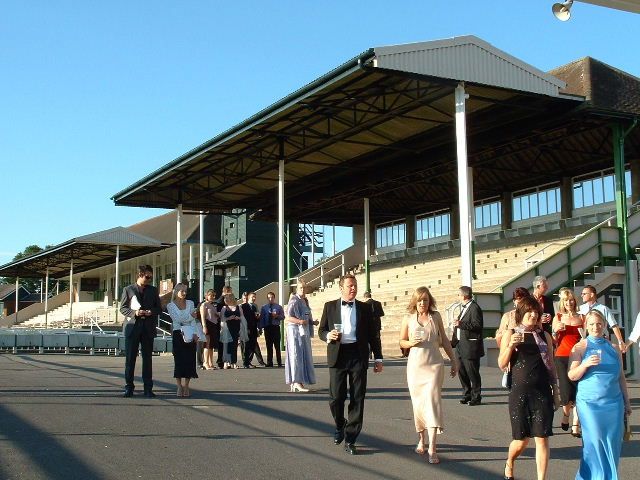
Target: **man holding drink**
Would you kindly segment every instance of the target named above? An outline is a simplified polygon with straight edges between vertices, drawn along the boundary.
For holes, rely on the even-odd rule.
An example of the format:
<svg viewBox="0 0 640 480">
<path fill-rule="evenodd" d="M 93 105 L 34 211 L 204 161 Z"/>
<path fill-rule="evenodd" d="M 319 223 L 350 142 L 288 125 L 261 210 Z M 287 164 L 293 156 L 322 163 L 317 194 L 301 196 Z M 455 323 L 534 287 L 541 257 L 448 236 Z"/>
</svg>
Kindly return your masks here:
<svg viewBox="0 0 640 480">
<path fill-rule="evenodd" d="M 542 327 L 544 331 L 550 334 L 552 333 L 552 329 L 551 322 L 555 315 L 555 311 L 553 305 L 553 299 L 545 294 L 549 291 L 548 279 L 544 276 L 539 275 L 534 278 L 533 283 L 533 296 L 539 303 L 543 312 L 540 318 L 541 318 Z"/>
<path fill-rule="evenodd" d="M 341 293 L 340 299 L 325 303 L 318 331 L 320 339 L 327 342 L 327 360 L 330 376 L 329 394 L 330 398 L 330 409 L 335 423 L 334 442 L 337 445 L 345 441 L 345 450 L 352 455 L 357 455 L 355 441 L 362 428 L 370 348 L 375 358 L 374 374 L 383 370 L 381 344 L 372 315 L 370 306 L 355 299 L 357 292 L 357 281 L 353 275 L 347 274 L 340 278 L 339 284 Z M 347 395 L 347 383 L 349 387 L 350 399 L 347 420 L 344 416 L 344 406 Z"/>
</svg>

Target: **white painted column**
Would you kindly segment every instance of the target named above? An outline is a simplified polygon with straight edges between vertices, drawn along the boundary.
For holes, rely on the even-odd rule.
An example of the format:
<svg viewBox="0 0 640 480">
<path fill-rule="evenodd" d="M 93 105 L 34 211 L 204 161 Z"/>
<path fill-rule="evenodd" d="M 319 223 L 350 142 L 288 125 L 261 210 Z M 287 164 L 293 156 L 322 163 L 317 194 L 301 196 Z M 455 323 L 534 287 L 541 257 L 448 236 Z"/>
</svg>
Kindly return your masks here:
<svg viewBox="0 0 640 480">
<path fill-rule="evenodd" d="M 153 282 L 151 283 L 155 286 L 159 286 L 159 280 L 157 276 L 157 254 L 154 253 L 152 257 L 153 278 Z"/>
<path fill-rule="evenodd" d="M 45 297 L 44 301 L 45 305 L 44 307 L 45 311 L 45 328 L 48 328 L 48 302 L 49 292 L 48 288 L 49 280 L 49 270 L 48 265 L 46 269 L 45 282 Z"/>
<path fill-rule="evenodd" d="M 466 100 L 467 96 L 465 92 L 464 86 L 461 82 L 455 90 L 455 121 L 457 156 L 457 167 L 459 190 L 459 213 L 460 235 L 461 259 L 461 284 L 472 287 L 472 251 L 471 240 L 472 242 L 471 208 L 469 200 L 470 190 L 470 183 L 468 167 L 467 152 L 466 125 Z"/>
<path fill-rule="evenodd" d="M 364 255 L 365 277 L 365 291 L 370 291 L 370 209 L 369 198 L 364 198 L 364 240 Z"/>
<path fill-rule="evenodd" d="M 113 296 L 115 307 L 115 318 L 117 323 L 118 318 L 119 306 L 119 265 L 120 249 L 118 244 L 116 247 L 115 271 L 114 288 Z"/>
<path fill-rule="evenodd" d="M 176 279 L 176 284 L 182 282 L 182 243 L 181 232 L 182 210 L 182 205 L 178 204 L 176 211 L 177 212 L 176 219 Z"/>
<path fill-rule="evenodd" d="M 336 223 L 332 224 L 332 256 L 335 256 L 336 254 L 336 237 L 335 224 Z"/>
<path fill-rule="evenodd" d="M 56 285 L 56 296 L 59 295 L 60 291 L 59 293 L 60 282 L 61 281 L 57 280 Z"/>
<path fill-rule="evenodd" d="M 278 182 L 278 263 L 278 287 L 279 299 L 278 303 L 285 305 L 286 301 L 285 278 L 285 242 L 286 242 L 284 230 L 284 171 L 285 163 L 283 158 L 279 159 Z"/>
<path fill-rule="evenodd" d="M 315 222 L 310 225 L 312 226 L 311 241 L 311 263 L 310 267 L 313 267 L 315 263 Z"/>
<path fill-rule="evenodd" d="M 73 260 L 72 258 L 70 265 L 69 284 L 70 288 L 69 297 L 69 331 L 72 327 L 73 309 L 74 295 L 73 272 Z"/>
<path fill-rule="evenodd" d="M 16 276 L 15 289 L 15 322 L 17 325 L 18 321 L 19 303 L 19 276 Z"/>
<path fill-rule="evenodd" d="M 199 280 L 199 298 L 200 304 L 204 299 L 204 247 L 204 214 L 200 211 L 199 220 Z"/>
<path fill-rule="evenodd" d="M 43 281 L 44 280 L 40 279 L 40 302 L 41 304 L 44 300 L 43 295 Z"/>
</svg>

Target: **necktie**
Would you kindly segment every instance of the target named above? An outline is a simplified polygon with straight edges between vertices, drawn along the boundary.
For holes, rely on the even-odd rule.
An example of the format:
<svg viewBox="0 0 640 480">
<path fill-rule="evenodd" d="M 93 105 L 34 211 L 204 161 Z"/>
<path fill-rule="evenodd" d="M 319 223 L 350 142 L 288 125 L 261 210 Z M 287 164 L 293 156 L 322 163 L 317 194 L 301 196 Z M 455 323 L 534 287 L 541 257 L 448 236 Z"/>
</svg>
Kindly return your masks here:
<svg viewBox="0 0 640 480">
<path fill-rule="evenodd" d="M 345 305 L 349 307 L 352 307 L 353 306 L 353 302 L 351 301 L 352 302 L 344 301 L 343 299 L 342 304 L 344 307 Z"/>
</svg>

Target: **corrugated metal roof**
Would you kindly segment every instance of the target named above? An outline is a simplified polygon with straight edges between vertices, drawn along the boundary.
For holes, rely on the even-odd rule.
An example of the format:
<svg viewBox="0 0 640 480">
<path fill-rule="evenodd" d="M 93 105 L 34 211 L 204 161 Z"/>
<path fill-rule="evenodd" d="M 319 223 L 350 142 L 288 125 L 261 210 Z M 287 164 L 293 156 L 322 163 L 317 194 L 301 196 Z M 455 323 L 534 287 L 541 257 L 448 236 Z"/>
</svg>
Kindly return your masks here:
<svg viewBox="0 0 640 480">
<path fill-rule="evenodd" d="M 157 240 L 131 231 L 122 227 L 115 227 L 110 229 L 74 238 L 74 241 L 78 243 L 105 244 L 114 245 L 157 247 L 164 246 L 163 243 Z"/>
<path fill-rule="evenodd" d="M 472 35 L 440 40 L 373 48 L 377 59 L 373 62 L 376 67 L 476 83 L 557 97 L 560 89 L 565 87 L 565 82 L 526 63 Z"/>
</svg>

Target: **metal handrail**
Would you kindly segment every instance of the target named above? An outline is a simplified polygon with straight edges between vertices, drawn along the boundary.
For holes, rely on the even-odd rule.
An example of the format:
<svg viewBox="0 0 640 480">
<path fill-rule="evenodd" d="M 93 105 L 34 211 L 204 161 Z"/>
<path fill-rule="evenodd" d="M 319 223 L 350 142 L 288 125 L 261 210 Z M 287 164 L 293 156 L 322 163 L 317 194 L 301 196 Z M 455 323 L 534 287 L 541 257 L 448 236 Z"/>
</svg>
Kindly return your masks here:
<svg viewBox="0 0 640 480">
<path fill-rule="evenodd" d="M 541 249 L 533 253 L 529 256 L 525 258 L 524 263 L 525 268 L 529 268 L 529 267 L 534 265 L 534 262 L 529 265 L 530 263 L 532 258 L 541 253 L 543 254 L 543 259 L 544 257 L 544 253 L 546 249 L 552 246 L 558 246 L 556 245 L 564 246 L 568 244 L 557 242 L 552 242 Z"/>
</svg>

